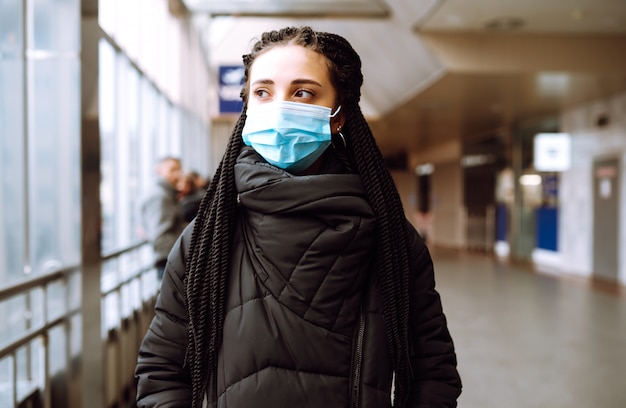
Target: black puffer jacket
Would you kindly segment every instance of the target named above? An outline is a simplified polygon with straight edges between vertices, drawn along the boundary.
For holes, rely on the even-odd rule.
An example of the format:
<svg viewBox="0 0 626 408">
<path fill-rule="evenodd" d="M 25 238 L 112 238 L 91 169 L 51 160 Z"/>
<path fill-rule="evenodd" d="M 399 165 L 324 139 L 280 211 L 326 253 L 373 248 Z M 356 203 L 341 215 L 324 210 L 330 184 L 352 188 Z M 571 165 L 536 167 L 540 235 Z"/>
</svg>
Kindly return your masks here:
<svg viewBox="0 0 626 408">
<path fill-rule="evenodd" d="M 375 252 L 375 219 L 357 175 L 338 174 L 338 168 L 325 169 L 327 174 L 295 177 L 266 164 L 252 151 L 245 148 L 235 169 L 240 201 L 240 217 L 232 253 L 223 340 L 219 359 L 217 401 L 212 398 L 209 405 L 224 408 L 257 407 L 344 407 L 379 408 L 391 406 L 392 367 L 386 342 L 380 295 L 372 265 Z M 189 227 L 169 256 L 167 271 L 157 303 L 156 316 L 142 344 L 136 373 L 138 377 L 138 407 L 189 407 L 191 398 L 188 375 L 182 367 L 187 339 L 187 317 L 183 301 L 184 265 L 191 235 Z M 416 254 L 414 266 L 418 301 L 413 325 L 415 386 L 411 399 L 411 407 L 438 407 L 455 406 L 460 390 L 454 350 L 434 284 L 433 272 L 429 254 L 416 232 L 413 237 Z"/>
</svg>

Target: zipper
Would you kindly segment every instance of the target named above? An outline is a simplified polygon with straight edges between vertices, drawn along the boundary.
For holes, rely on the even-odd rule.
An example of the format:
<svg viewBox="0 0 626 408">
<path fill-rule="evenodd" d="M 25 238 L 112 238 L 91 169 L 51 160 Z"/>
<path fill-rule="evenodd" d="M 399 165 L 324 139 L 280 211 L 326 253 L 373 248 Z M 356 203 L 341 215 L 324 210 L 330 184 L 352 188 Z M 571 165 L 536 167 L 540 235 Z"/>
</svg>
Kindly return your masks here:
<svg viewBox="0 0 626 408">
<path fill-rule="evenodd" d="M 351 387 L 351 397 L 352 401 L 350 405 L 353 408 L 359 408 L 361 366 L 362 366 L 364 337 L 365 331 L 365 317 L 363 312 L 363 308 L 361 305 L 359 315 L 358 330 L 354 350 L 354 358 L 352 378 L 353 380 Z"/>
</svg>

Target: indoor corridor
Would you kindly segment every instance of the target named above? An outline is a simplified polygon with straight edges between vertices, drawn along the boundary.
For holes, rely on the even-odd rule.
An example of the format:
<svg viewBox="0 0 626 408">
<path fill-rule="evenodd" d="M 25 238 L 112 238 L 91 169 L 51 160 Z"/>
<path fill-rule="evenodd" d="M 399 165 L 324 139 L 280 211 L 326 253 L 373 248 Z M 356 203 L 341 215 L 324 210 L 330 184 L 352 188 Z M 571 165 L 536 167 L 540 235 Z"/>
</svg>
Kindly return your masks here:
<svg viewBox="0 0 626 408">
<path fill-rule="evenodd" d="M 360 57 L 363 83 L 358 103 L 394 180 L 407 218 L 427 240 L 433 256 L 437 286 L 456 347 L 463 390 L 457 405 L 461 408 L 626 408 L 626 277 L 626 0 L 526 1 L 457 0 L 0 0 L 0 408 L 136 408 L 134 375 L 139 347 L 151 322 L 159 289 L 155 259 L 139 210 L 154 185 L 161 181 L 155 165 L 164 157 L 179 158 L 183 171 L 214 179 L 241 114 L 247 112 L 241 93 L 248 75 L 242 59 L 263 32 L 301 24 L 346 38 Z M 349 143 L 353 127 L 341 125 Z"/>
<path fill-rule="evenodd" d="M 514 264 L 499 261 L 491 256 L 466 252 L 433 250 L 436 280 L 457 350 L 459 370 L 463 381 L 463 392 L 459 400 L 459 408 L 620 408 L 626 406 L 626 381 L 622 370 L 626 363 L 626 352 L 620 351 L 626 343 L 626 297 L 612 286 L 594 285 L 586 280 L 553 275 L 533 271 L 530 265 Z"/>
</svg>

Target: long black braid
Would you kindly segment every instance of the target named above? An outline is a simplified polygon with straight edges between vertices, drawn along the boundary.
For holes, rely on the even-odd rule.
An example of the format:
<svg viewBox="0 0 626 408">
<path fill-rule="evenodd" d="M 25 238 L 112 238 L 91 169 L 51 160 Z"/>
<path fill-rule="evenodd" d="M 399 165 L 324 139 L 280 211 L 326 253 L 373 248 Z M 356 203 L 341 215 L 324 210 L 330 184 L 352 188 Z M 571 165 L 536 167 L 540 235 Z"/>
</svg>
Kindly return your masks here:
<svg viewBox="0 0 626 408">
<path fill-rule="evenodd" d="M 185 282 L 186 304 L 189 317 L 188 340 L 186 363 L 189 367 L 192 382 L 193 408 L 200 408 L 209 378 L 215 378 L 218 352 L 223 328 L 225 297 L 225 283 L 229 268 L 229 249 L 233 233 L 237 202 L 237 193 L 234 181 L 234 165 L 242 145 L 241 137 L 231 137 L 224 156 L 200 205 L 193 229 L 189 258 L 187 262 Z M 246 117 L 242 114 L 236 125 L 232 135 L 240 134 Z"/>
<path fill-rule="evenodd" d="M 381 288 L 387 332 L 386 339 L 392 356 L 395 373 L 394 407 L 405 407 L 410 390 L 411 378 L 409 335 L 409 248 L 407 226 L 399 195 L 369 127 L 359 107 L 360 89 L 363 81 L 360 58 L 348 42 L 338 35 L 314 31 L 309 27 L 289 27 L 265 33 L 253 47 L 251 53 L 243 56 L 245 72 L 242 99 L 247 102 L 249 69 L 257 55 L 276 45 L 295 44 L 309 48 L 327 57 L 331 81 L 337 91 L 337 98 L 347 118 L 342 132 L 346 139 L 346 155 L 350 168 L 355 168 L 360 175 L 367 195 L 377 219 L 378 246 L 376 262 Z M 234 176 L 234 165 L 242 146 L 241 132 L 245 121 L 245 112 L 239 119 L 233 131 L 224 156 L 199 209 L 194 227 L 185 281 L 187 310 L 189 315 L 189 330 L 186 362 L 191 373 L 193 397 L 192 408 L 201 408 L 205 391 L 216 389 L 217 361 L 224 319 L 225 283 L 229 269 L 230 247 L 234 233 L 237 199 Z"/>
<path fill-rule="evenodd" d="M 410 287 L 409 274 L 409 259 L 407 223 L 397 190 L 369 128 L 359 109 L 347 110 L 346 127 L 346 134 L 351 135 L 347 146 L 355 161 L 369 200 L 377 219 L 378 244 L 376 262 L 379 273 L 387 332 L 386 339 L 392 355 L 395 374 L 395 384 L 394 407 L 405 407 L 410 387 L 412 374 L 410 364 L 409 329 L 409 291 Z"/>
</svg>

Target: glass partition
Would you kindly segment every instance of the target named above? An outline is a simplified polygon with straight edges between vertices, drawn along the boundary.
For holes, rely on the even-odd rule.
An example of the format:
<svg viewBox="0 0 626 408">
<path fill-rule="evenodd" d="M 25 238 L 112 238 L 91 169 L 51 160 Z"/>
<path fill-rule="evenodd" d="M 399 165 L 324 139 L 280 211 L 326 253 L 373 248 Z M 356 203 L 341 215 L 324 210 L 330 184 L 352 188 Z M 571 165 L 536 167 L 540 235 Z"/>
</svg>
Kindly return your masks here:
<svg viewBox="0 0 626 408">
<path fill-rule="evenodd" d="M 80 168 L 80 96 L 79 92 L 80 76 L 79 62 L 77 58 L 32 60 L 30 72 L 32 76 L 29 129 L 29 167 L 28 171 L 29 201 L 29 238 L 32 272 L 40 273 L 69 264 L 78 264 L 80 260 Z"/>
<path fill-rule="evenodd" d="M 10 283 L 22 277 L 25 264 L 25 227 L 26 223 L 25 200 L 25 144 L 23 136 L 25 131 L 25 61 L 23 57 L 23 42 L 22 29 L 23 10 L 21 0 L 2 0 L 0 4 L 0 200 L 0 283 Z M 0 305 L 0 313 L 4 314 Z"/>
</svg>

